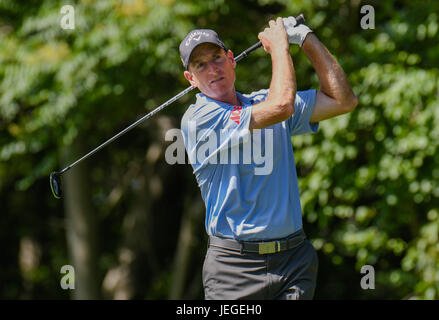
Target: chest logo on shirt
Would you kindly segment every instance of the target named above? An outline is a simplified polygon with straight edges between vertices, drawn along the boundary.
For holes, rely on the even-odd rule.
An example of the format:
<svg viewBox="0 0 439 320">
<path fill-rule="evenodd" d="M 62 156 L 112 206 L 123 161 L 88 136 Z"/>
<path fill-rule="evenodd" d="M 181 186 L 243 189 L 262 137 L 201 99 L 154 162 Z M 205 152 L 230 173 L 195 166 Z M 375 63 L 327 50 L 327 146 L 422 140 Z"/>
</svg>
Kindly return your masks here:
<svg viewBox="0 0 439 320">
<path fill-rule="evenodd" d="M 240 124 L 241 115 L 242 111 L 242 107 L 236 106 L 234 106 L 232 111 L 230 119 L 235 122 L 235 123 Z"/>
</svg>

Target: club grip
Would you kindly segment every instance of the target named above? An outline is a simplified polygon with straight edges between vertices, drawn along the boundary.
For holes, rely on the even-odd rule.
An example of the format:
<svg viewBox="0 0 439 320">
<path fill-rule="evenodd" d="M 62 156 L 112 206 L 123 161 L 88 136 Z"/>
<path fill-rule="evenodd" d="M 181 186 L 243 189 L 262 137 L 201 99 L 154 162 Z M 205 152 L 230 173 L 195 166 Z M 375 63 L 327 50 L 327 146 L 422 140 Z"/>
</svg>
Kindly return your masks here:
<svg viewBox="0 0 439 320">
<path fill-rule="evenodd" d="M 296 25 L 303 24 L 305 22 L 305 18 L 303 14 L 302 13 L 300 14 L 295 18 L 296 20 Z"/>
<path fill-rule="evenodd" d="M 244 51 L 234 59 L 237 63 L 239 61 L 250 54 L 250 53 L 259 48 L 262 46 L 262 43 L 259 41 Z M 296 21 L 296 26 L 305 22 L 305 18 L 303 14 L 302 13 L 295 17 Z"/>
</svg>

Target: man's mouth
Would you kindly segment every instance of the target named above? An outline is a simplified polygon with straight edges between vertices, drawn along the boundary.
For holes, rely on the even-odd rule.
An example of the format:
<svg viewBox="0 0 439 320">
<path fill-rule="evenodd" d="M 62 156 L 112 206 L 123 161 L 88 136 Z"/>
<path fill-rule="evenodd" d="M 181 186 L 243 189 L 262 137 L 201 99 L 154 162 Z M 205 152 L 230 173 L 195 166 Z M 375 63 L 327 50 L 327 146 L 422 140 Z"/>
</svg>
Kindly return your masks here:
<svg viewBox="0 0 439 320">
<path fill-rule="evenodd" d="M 220 81 L 224 79 L 224 77 L 221 77 L 217 79 L 211 81 L 210 84 L 212 84 Z"/>
</svg>

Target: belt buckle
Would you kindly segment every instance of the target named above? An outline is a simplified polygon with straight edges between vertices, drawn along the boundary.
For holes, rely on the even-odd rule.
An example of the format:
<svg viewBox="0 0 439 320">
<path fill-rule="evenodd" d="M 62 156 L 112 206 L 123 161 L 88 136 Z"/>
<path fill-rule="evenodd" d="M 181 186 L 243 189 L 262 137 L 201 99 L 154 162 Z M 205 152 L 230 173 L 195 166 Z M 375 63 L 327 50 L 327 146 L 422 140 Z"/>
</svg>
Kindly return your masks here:
<svg viewBox="0 0 439 320">
<path fill-rule="evenodd" d="M 270 254 L 281 251 L 280 250 L 280 242 L 278 241 L 274 241 L 270 242 L 266 242 L 260 243 L 258 244 L 259 254 Z"/>
</svg>

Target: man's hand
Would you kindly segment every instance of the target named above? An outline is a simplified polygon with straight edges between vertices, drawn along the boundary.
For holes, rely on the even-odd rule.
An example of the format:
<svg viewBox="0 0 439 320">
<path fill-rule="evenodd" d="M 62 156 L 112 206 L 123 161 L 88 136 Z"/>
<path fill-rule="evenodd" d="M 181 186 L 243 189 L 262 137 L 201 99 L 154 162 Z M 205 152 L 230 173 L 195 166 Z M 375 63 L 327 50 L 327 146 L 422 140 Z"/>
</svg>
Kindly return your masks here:
<svg viewBox="0 0 439 320">
<path fill-rule="evenodd" d="M 305 39 L 308 34 L 309 33 L 313 32 L 309 27 L 303 24 L 300 24 L 296 26 L 296 20 L 295 18 L 291 16 L 292 17 L 284 18 L 283 21 L 288 38 L 288 42 L 291 44 L 298 44 L 301 48 Z"/>
<path fill-rule="evenodd" d="M 287 38 L 287 34 L 285 30 L 282 18 L 278 17 L 275 22 L 274 20 L 269 20 L 269 27 L 264 30 L 263 32 L 259 33 L 258 37 L 261 42 L 264 49 L 267 53 L 271 55 L 275 51 L 284 52 L 289 49 L 289 46 Z"/>
</svg>

